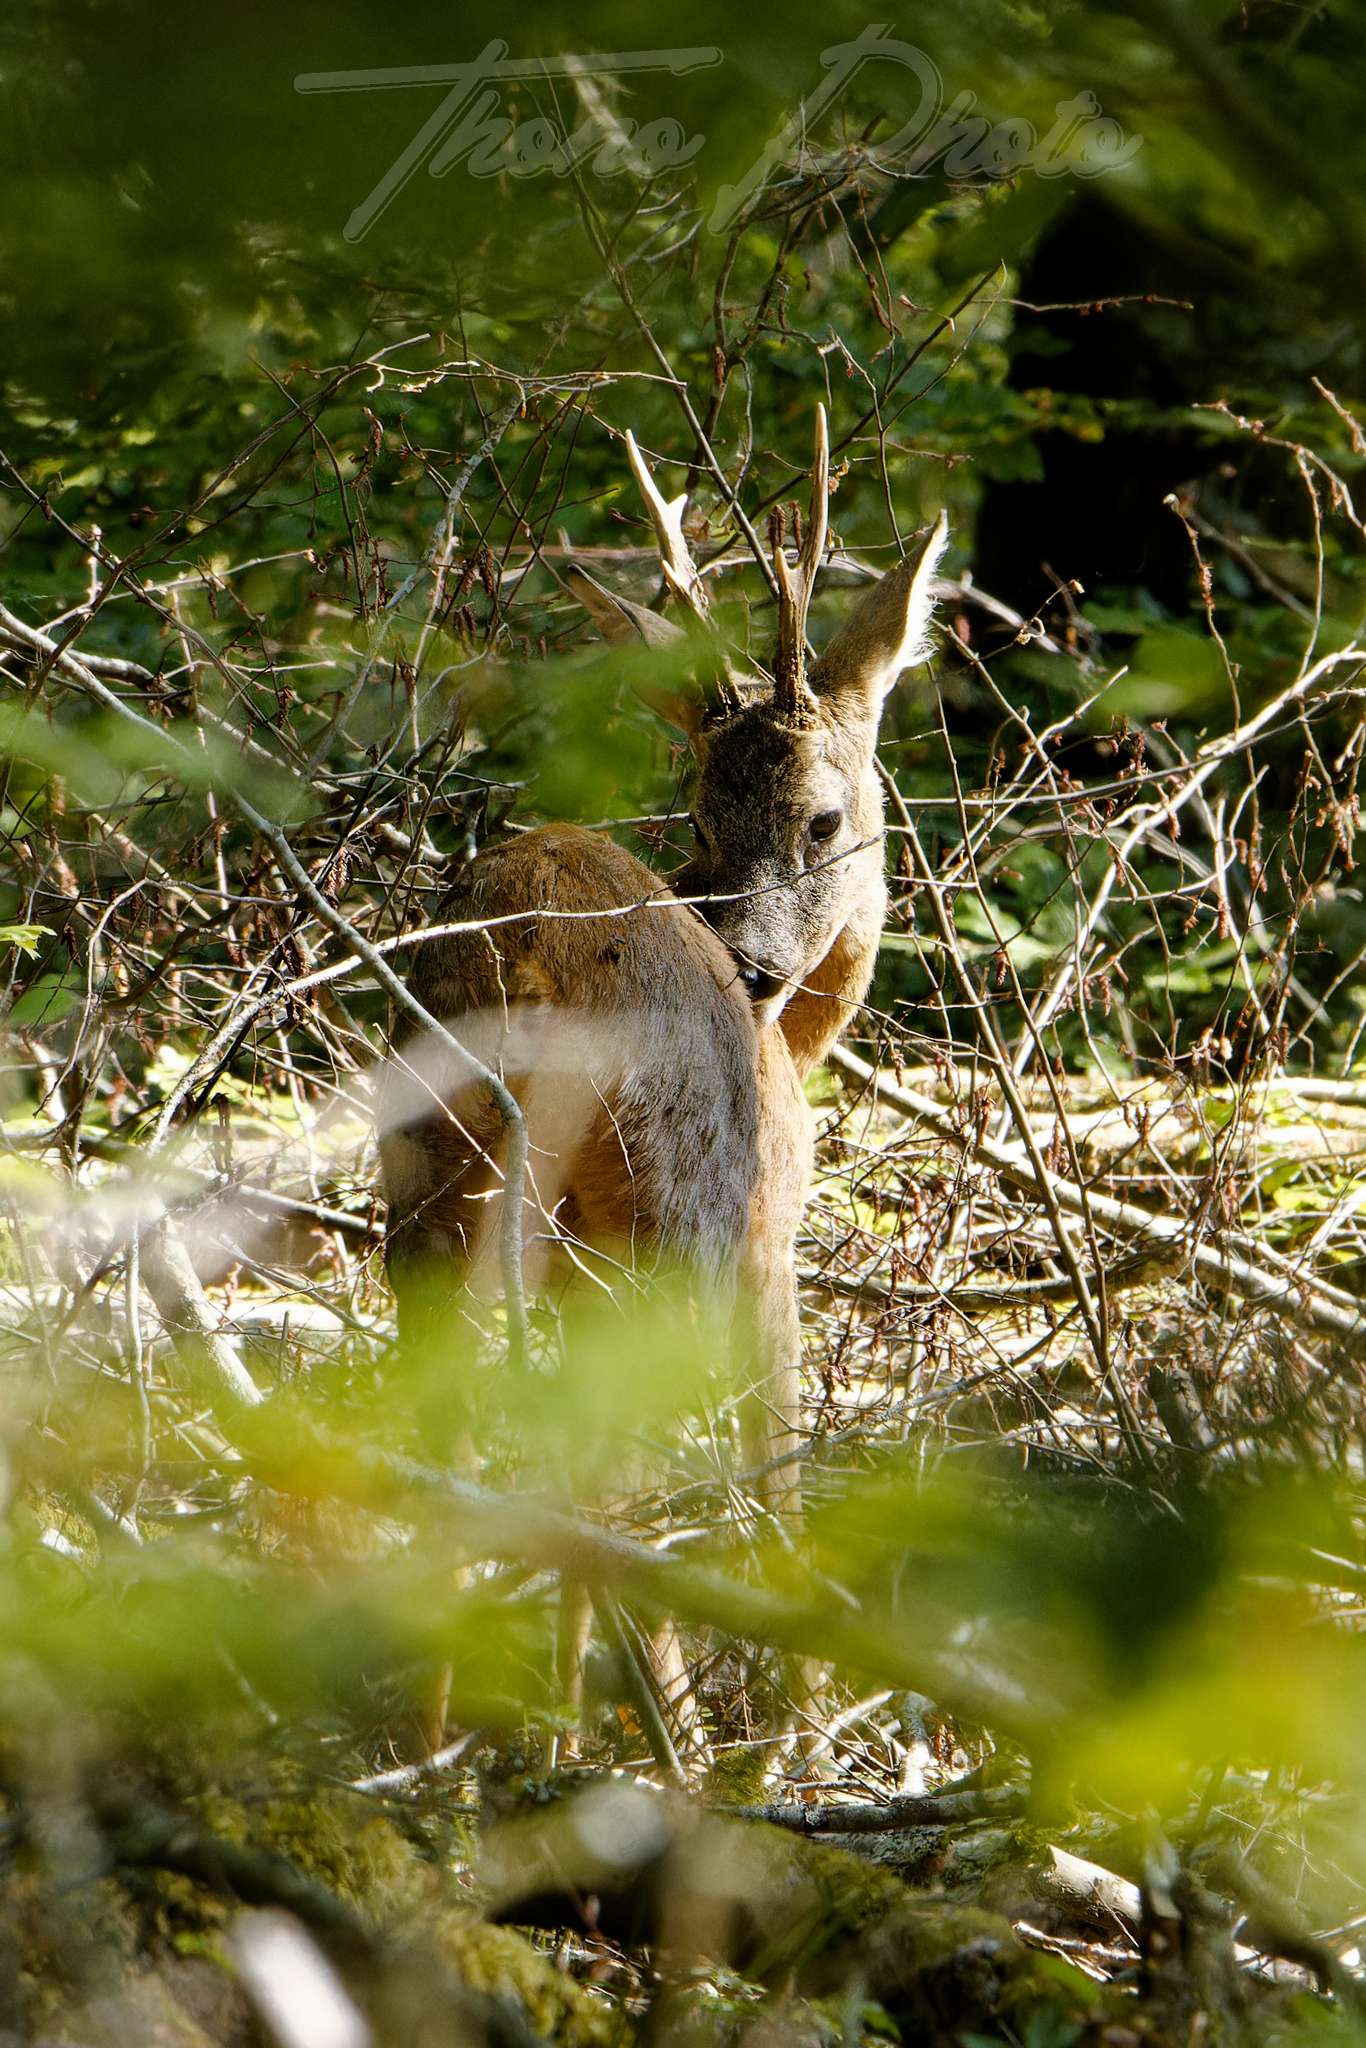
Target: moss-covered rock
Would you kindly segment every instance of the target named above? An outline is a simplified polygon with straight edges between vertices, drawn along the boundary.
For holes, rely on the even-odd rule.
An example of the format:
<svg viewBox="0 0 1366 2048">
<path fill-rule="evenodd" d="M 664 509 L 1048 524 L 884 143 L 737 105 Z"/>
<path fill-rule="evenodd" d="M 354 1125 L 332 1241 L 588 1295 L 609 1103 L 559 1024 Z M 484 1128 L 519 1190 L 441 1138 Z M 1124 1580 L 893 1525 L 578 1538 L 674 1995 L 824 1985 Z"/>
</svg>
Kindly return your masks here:
<svg viewBox="0 0 1366 2048">
<path fill-rule="evenodd" d="M 241 1788 L 218 1782 L 193 1792 L 179 1768 L 95 1792 L 90 1805 L 105 1826 L 105 1871 L 74 1887 L 48 1884 L 41 1866 L 6 1880 L 0 1929 L 14 1965 L 13 1994 L 0 2016 L 15 2038 L 55 2044 L 165 2044 L 165 2048 L 242 2048 L 258 2039 L 234 1966 L 230 1931 L 244 1905 L 271 1903 L 271 1884 L 341 1967 L 353 1996 L 371 2018 L 377 2042 L 449 2041 L 455 2010 L 470 2041 L 540 2039 L 564 2048 L 621 2048 L 627 2032 L 617 2007 L 573 1980 L 523 1935 L 488 1925 L 443 1867 L 372 1803 L 338 1790 L 308 1788 L 287 1765 L 274 1765 Z"/>
<path fill-rule="evenodd" d="M 401 1925 L 418 1907 L 430 1890 L 430 1873 L 412 1843 L 383 1814 L 353 1798 L 317 1796 L 273 1799 L 263 1807 L 250 1835 L 260 1846 L 282 1855 L 340 1899 L 381 1926 Z"/>
<path fill-rule="evenodd" d="M 766 1765 L 765 1752 L 762 1747 L 737 1745 L 714 1752 L 704 1791 L 706 1803 L 720 1807 L 742 1807 L 760 1802 L 764 1796 Z"/>
<path fill-rule="evenodd" d="M 245 2008 L 221 2005 L 208 2030 L 159 1972 L 145 1971 L 130 1975 L 116 1992 L 71 2004 L 32 2038 L 35 2048 L 110 2048 L 189 2048 L 245 2048 L 249 2038 Z"/>
<path fill-rule="evenodd" d="M 772 1931 L 755 1960 L 765 1978 L 783 1971 L 805 1995 L 831 1997 L 855 1988 L 880 2004 L 901 2029 L 971 2029 L 1011 2013 L 1071 2003 L 1081 2011 L 1095 2002 L 1095 1988 L 1077 1972 L 1022 1947 L 1008 1921 L 998 1914 L 939 1895 L 914 1894 L 894 1873 L 840 1849 L 761 1829 L 770 1866 L 769 1917 Z"/>
<path fill-rule="evenodd" d="M 1085 2013 L 1096 1999 L 1092 1985 L 1069 1967 L 1023 1948 L 1006 1919 L 979 1906 L 911 1891 L 893 1871 L 837 1848 L 766 1825 L 712 1814 L 680 1798 L 615 1781 L 494 1830 L 479 1869 L 493 1913 L 504 1919 L 550 1925 L 569 1924 L 590 1900 L 593 1925 L 628 1941 L 648 1942 L 671 1975 L 718 1964 L 776 1992 L 806 1999 L 876 2001 L 896 2026 L 954 2031 L 992 2024 L 1002 2015 L 1038 2009 Z"/>
<path fill-rule="evenodd" d="M 631 2031 L 620 2008 L 582 1986 L 513 1929 L 490 1925 L 472 1910 L 447 1912 L 434 1922 L 433 1937 L 461 1980 L 471 1989 L 514 2001 L 523 2011 L 534 2033 L 557 2048 L 624 2048 Z"/>
</svg>

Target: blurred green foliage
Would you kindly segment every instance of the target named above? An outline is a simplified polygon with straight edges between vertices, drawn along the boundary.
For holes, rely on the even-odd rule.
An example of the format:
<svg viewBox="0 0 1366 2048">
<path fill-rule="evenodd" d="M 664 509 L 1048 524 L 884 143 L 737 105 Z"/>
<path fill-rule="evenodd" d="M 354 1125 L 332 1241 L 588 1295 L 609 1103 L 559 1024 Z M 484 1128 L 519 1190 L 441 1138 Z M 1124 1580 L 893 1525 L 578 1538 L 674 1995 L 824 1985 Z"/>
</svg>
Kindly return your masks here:
<svg viewBox="0 0 1366 2048">
<path fill-rule="evenodd" d="M 765 656 L 772 616 L 734 518 L 800 494 L 815 401 L 830 406 L 840 544 L 876 568 L 945 502 L 955 529 L 937 704 L 906 691 L 885 726 L 886 758 L 951 904 L 951 933 L 1010 1045 L 1102 920 L 1103 962 L 1040 1031 L 1057 1072 L 1190 1082 L 1203 1150 L 1183 1183 L 1202 1240 L 1240 1225 L 1274 1248 L 1311 1245 L 1359 1298 L 1361 1258 L 1320 1233 L 1359 1204 L 1360 1166 L 1218 1179 L 1235 1103 L 1200 1089 L 1279 1067 L 1359 1074 L 1366 916 L 1352 863 L 1362 745 L 1358 684 L 1292 703 L 1165 817 L 1194 757 L 1361 633 L 1366 147 L 1359 6 L 959 0 L 890 25 L 988 118 L 1048 129 L 1081 92 L 1143 147 L 1104 176 L 901 175 L 878 158 L 920 91 L 904 64 L 868 63 L 729 235 L 709 220 L 865 17 L 844 0 L 811 14 L 700 5 L 682 22 L 626 7 L 493 9 L 240 6 L 192 17 L 134 0 L 22 0 L 7 25 L 0 104 L 0 599 L 18 620 L 152 678 L 96 670 L 142 722 L 5 635 L 0 958 L 6 1025 L 0 1575 L 0 1885 L 69 1872 L 38 1821 L 42 1773 L 158 1772 L 169 1724 L 227 1781 L 255 1750 L 336 1785 L 381 1762 L 405 1682 L 449 1661 L 452 1716 L 489 1731 L 560 1730 L 554 1581 L 625 1494 L 641 1518 L 613 1588 L 645 1622 L 675 1614 L 700 1656 L 750 1660 L 708 1710 L 735 1744 L 782 1688 L 781 1654 L 830 1659 L 840 1686 L 930 1693 L 983 1765 L 1032 1777 L 1037 1825 L 1137 1876 L 1157 1832 L 1196 1870 L 1242 1855 L 1319 1929 L 1351 1930 L 1366 1888 L 1359 1358 L 1304 1344 L 1292 1315 L 1230 1330 L 1202 1298 L 1149 1319 L 1228 1423 L 1204 1442 L 1120 1430 L 1103 1390 L 1074 1362 L 1038 1393 L 1027 1358 L 984 1388 L 947 1358 L 953 1417 L 929 1452 L 897 1427 L 829 1432 L 802 1543 L 770 1525 L 748 1492 L 721 1351 L 695 1304 L 601 1306 L 566 1342 L 546 1311 L 529 1365 L 448 1383 L 453 1325 L 431 1355 L 388 1341 L 362 1175 L 336 1176 L 311 1111 L 358 1116 L 344 1062 L 377 1049 L 384 1004 L 358 977 L 332 984 L 327 1045 L 294 994 L 231 1041 L 209 1084 L 238 1145 L 287 1132 L 352 1230 L 325 1342 L 249 1352 L 268 1402 L 232 1410 L 188 1343 L 151 1349 L 121 1305 L 161 1213 L 120 1150 L 155 1125 L 260 957 L 299 977 L 302 930 L 231 798 L 287 823 L 314 874 L 384 939 L 439 907 L 439 867 L 518 816 L 635 819 L 665 869 L 683 776 L 677 738 L 640 701 L 671 679 L 653 655 L 605 656 L 561 582 L 558 534 L 642 602 L 655 583 L 619 437 L 630 426 L 688 509 L 728 629 Z M 505 94 L 517 119 L 674 120 L 703 146 L 681 175 L 415 175 L 358 243 L 346 223 L 432 110 L 439 88 L 301 93 L 302 72 L 461 62 L 500 34 L 518 57 L 670 47 L 681 32 L 720 61 L 592 85 L 528 77 Z M 895 913 L 874 996 L 914 1052 L 976 1059 L 969 1004 L 894 834 Z M 327 869 L 343 825 L 368 806 L 435 852 L 419 883 L 392 884 L 373 842 L 355 871 Z M 910 1196 L 855 1163 L 823 1212 L 866 1242 L 894 1244 Z M 51 1157 L 30 1157 L 28 1125 L 61 1086 L 86 1088 Z M 1115 1353 L 1136 1384 L 1162 1345 L 1118 1307 Z M 1092 2023 L 1047 2003 L 1003 2038 L 1060 2043 Z M 645 1753 L 611 1669 L 602 1757 Z M 1322 2007 L 1276 2008 L 1277 2039 L 1330 2037 Z M 449 1452 L 471 1430 L 489 1494 L 461 1493 Z M 832 574 L 811 617 L 824 640 L 849 600 Z M 942 1196 L 950 1172 L 910 1163 L 913 1199 Z M 1157 820 L 1120 860 L 1115 847 L 1143 802 Z M 1057 1413 L 1053 1461 L 1026 1432 Z M 231 925 L 217 862 L 252 919 Z M 902 1347 L 926 1371 L 939 1331 Z M 266 1253 L 242 1291 L 279 1279 Z"/>
</svg>

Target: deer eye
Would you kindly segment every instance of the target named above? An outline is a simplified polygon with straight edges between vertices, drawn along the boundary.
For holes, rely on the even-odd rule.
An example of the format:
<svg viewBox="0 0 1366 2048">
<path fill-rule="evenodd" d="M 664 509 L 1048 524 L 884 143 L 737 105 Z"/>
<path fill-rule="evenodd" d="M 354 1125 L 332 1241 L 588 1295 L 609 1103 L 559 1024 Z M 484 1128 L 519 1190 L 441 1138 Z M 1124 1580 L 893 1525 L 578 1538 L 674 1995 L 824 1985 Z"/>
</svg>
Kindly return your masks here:
<svg viewBox="0 0 1366 2048">
<path fill-rule="evenodd" d="M 689 816 L 689 824 L 695 840 L 700 848 L 705 851 L 709 849 L 709 842 L 707 834 L 694 814 Z"/>
<path fill-rule="evenodd" d="M 843 821 L 843 812 L 838 809 L 831 809 L 815 815 L 811 820 L 808 828 L 811 839 L 818 843 L 830 840 L 838 831 Z"/>
</svg>

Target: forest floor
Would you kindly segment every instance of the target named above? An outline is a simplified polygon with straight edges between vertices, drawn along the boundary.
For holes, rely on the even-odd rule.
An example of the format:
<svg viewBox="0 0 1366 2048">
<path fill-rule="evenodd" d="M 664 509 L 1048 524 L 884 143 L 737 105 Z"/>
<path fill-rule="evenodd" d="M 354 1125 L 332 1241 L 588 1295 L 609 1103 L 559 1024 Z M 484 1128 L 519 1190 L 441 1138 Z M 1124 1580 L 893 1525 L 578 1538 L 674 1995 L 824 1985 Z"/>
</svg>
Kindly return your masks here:
<svg viewBox="0 0 1366 2048">
<path fill-rule="evenodd" d="M 545 1441 L 499 1397 L 488 1410 L 481 1525 L 455 1533 L 475 1560 L 458 1589 L 413 1552 L 438 1540 L 421 1499 L 356 1479 L 372 1437 L 402 1466 L 393 1343 L 361 1094 L 311 1119 L 297 1098 L 240 1096 L 149 1179 L 137 1149 L 102 1131 L 69 1171 L 57 1129 L 10 1124 L 10 1169 L 77 1257 L 117 1203 L 169 1205 L 196 1279 L 153 1279 L 154 1314 L 95 1271 L 76 1293 L 17 1267 L 5 1283 L 5 1374 L 37 1427 L 17 1468 L 32 1489 L 30 1570 L 52 1593 L 43 1685 L 63 1730 L 55 1754 L 33 1709 L 7 1716 L 0 1928 L 19 1972 L 3 2025 L 42 2042 L 124 2041 L 446 2039 L 434 2012 L 485 2038 L 706 2040 L 892 2038 L 1042 2042 L 1297 2038 L 1300 2026 L 1357 2023 L 1366 1894 L 1348 1791 L 1286 1749 L 1255 1753 L 1244 1680 L 1248 1589 L 1278 1588 L 1271 1625 L 1351 1641 L 1363 1568 L 1286 1523 L 1279 1560 L 1239 1547 L 1208 1502 L 1222 1472 L 1271 1498 L 1287 1467 L 1360 1492 L 1360 1363 L 1351 1272 L 1366 1179 L 1366 1082 L 1026 1079 L 1024 1133 L 973 1071 L 865 1064 L 841 1052 L 819 1089 L 820 1167 L 799 1254 L 807 1341 L 808 1578 L 787 1569 L 735 1464 L 726 1401 L 696 1413 L 653 1482 L 594 1511 L 591 1486 L 543 1509 Z M 595 1530 L 627 1544 L 577 1727 L 546 1668 L 557 1562 Z M 218 1600 L 225 1573 L 263 1598 L 259 1612 L 221 1616 L 220 1687 L 186 1666 L 207 1640 L 175 1600 Z M 672 1606 L 681 1620 L 691 1699 L 659 1697 L 637 1616 Z M 436 1652 L 455 1668 L 436 1758 L 423 1762 L 410 1710 Z M 336 1998 L 341 2032 L 295 2033 L 270 2001 Z M 215 1344 L 264 1400 L 225 1407 Z M 144 1424 L 110 1423 L 137 1357 Z M 1336 1720 L 1312 1653 L 1306 1706 Z M 1224 1710 L 1198 1756 L 1169 1747 Z M 60 1683 L 84 1663 L 90 1698 L 77 1710 Z M 351 1628 L 358 1640 L 322 1653 L 317 1631 Z M 863 1491 L 897 1529 L 868 1534 Z M 392 1669 L 373 1609 L 388 1600 Z M 747 1596 L 754 1634 L 727 1616 Z M 909 1583 L 887 1602 L 883 1566 Z M 555 1408 L 544 1362 L 531 1384 Z"/>
</svg>

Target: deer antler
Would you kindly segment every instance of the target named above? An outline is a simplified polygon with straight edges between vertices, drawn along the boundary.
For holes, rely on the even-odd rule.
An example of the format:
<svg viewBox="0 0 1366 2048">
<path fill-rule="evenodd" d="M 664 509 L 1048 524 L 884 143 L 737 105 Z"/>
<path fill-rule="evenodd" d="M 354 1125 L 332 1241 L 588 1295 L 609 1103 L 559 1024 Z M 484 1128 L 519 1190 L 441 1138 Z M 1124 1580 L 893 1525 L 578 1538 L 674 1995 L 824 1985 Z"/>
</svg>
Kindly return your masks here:
<svg viewBox="0 0 1366 2048">
<path fill-rule="evenodd" d="M 655 532 L 663 573 L 670 590 L 700 621 L 705 622 L 709 615 L 709 597 L 692 559 L 683 531 L 682 518 L 687 501 L 686 494 L 666 501 L 657 488 L 631 431 L 627 428 L 625 436 L 628 458 Z"/>
<path fill-rule="evenodd" d="M 667 501 L 659 491 L 629 428 L 624 434 L 629 462 L 655 533 L 661 567 L 669 591 L 711 635 L 709 594 L 691 556 L 682 525 L 686 494 Z M 726 661 L 718 644 L 715 672 L 704 680 L 704 694 L 713 711 L 727 716 L 741 708 L 742 698 L 733 681 Z"/>
<path fill-rule="evenodd" d="M 783 544 L 782 508 L 776 505 L 770 520 L 770 547 L 778 591 L 778 628 L 773 695 L 774 707 L 784 720 L 795 725 L 811 725 L 817 716 L 816 698 L 806 682 L 805 663 L 806 622 L 816 577 L 824 552 L 828 526 L 829 452 L 827 418 L 823 404 L 816 405 L 815 449 L 811 477 L 810 509 L 794 575 Z"/>
</svg>

